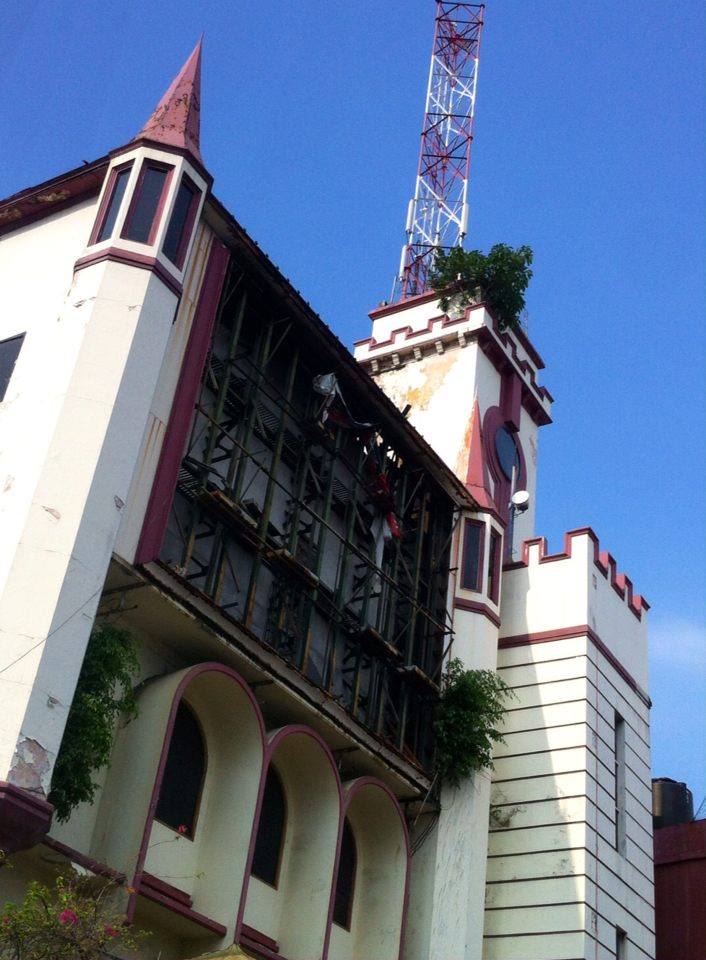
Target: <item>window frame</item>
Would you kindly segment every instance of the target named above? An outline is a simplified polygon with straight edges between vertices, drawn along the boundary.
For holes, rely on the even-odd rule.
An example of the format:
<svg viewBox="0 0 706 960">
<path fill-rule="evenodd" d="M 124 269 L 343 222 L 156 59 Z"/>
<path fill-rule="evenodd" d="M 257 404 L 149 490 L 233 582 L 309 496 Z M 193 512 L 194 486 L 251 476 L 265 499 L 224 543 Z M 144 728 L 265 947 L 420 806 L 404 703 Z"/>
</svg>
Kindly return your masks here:
<svg viewBox="0 0 706 960">
<path fill-rule="evenodd" d="M 124 172 L 128 171 L 126 190 L 135 161 L 132 159 L 112 168 L 109 174 L 107 183 L 99 207 L 89 241 L 90 246 L 110 240 L 114 234 L 118 221 L 119 207 L 116 216 L 116 221 L 109 236 L 99 240 L 100 235 L 104 227 L 110 207 L 114 197 L 119 176 Z M 121 206 L 124 199 L 124 195 L 120 202 Z"/>
<path fill-rule="evenodd" d="M 350 932 L 352 926 L 353 910 L 355 900 L 356 884 L 358 868 L 358 845 L 355 836 L 355 832 L 351 824 L 348 816 L 345 816 L 341 836 L 341 849 L 339 852 L 339 860 L 334 889 L 333 894 L 333 907 L 331 917 L 331 922 L 340 928 Z M 336 897 L 340 875 L 340 870 L 341 862 L 340 853 L 343 848 L 343 839 L 346 828 L 348 829 L 352 845 L 353 855 L 353 868 L 350 883 L 350 890 L 347 905 L 347 913 L 346 922 L 342 924 L 335 919 L 336 901 Z"/>
<path fill-rule="evenodd" d="M 500 584 L 500 578 L 502 562 L 502 535 L 495 528 L 491 527 L 490 532 L 490 543 L 488 553 L 488 580 L 487 595 L 492 602 L 497 605 L 499 600 Z"/>
<path fill-rule="evenodd" d="M 15 341 L 19 341 L 17 351 L 6 383 L 3 390 L 0 382 L 0 404 L 4 401 L 15 371 L 16 366 L 21 352 L 26 335 L 26 331 L 0 340 L 0 348 L 4 345 Z"/>
<path fill-rule="evenodd" d="M 137 179 L 120 234 L 120 239 L 146 246 L 153 246 L 156 240 L 175 168 L 175 166 L 153 158 L 147 157 L 142 161 Z M 147 240 L 136 240 L 128 235 L 148 170 L 154 170 L 167 173 L 162 188 L 153 216 L 149 231 Z"/>
<path fill-rule="evenodd" d="M 463 536 L 463 547 L 461 560 L 460 583 L 461 588 L 475 592 L 482 592 L 484 570 L 485 546 L 485 532 L 486 524 L 481 520 L 466 517 L 464 521 Z M 476 576 L 474 586 L 466 581 L 467 564 L 471 544 L 470 537 L 470 529 L 479 529 L 479 536 L 477 550 L 477 563 Z"/>
<path fill-rule="evenodd" d="M 616 960 L 627 960 L 628 939 L 626 931 L 616 925 L 615 929 L 616 935 Z"/>
<path fill-rule="evenodd" d="M 275 764 L 269 763 L 265 779 L 265 791 L 267 778 L 272 773 L 278 782 L 283 800 L 283 812 L 281 837 L 278 852 L 274 878 L 273 882 L 263 878 L 254 872 L 254 865 L 260 826 L 262 822 L 262 805 L 260 809 L 255 836 L 255 843 L 253 849 L 253 857 L 250 869 L 250 875 L 272 889 L 278 890 L 280 884 L 282 867 L 287 836 L 289 817 L 289 805 L 284 780 Z M 263 791 L 263 803 L 264 801 L 264 789 Z"/>
<path fill-rule="evenodd" d="M 615 784 L 615 830 L 614 845 L 615 849 L 620 856 L 624 857 L 626 850 L 626 721 L 619 712 L 614 710 L 614 762 Z"/>
<path fill-rule="evenodd" d="M 164 775 L 171 748 L 174 726 L 172 726 L 167 754 L 165 760 L 165 767 L 163 773 L 153 819 L 169 830 L 188 840 L 193 841 L 196 836 L 201 810 L 204 786 L 207 774 L 209 761 L 207 743 L 202 724 L 196 710 L 184 698 L 178 703 L 177 711 L 182 707 L 189 711 L 201 736 L 201 740 L 203 751 L 203 771 L 197 793 L 193 816 L 191 834 L 182 834 L 176 829 L 157 816 L 162 791 L 164 784 Z"/>
<path fill-rule="evenodd" d="M 174 195 L 174 201 L 168 222 L 166 226 L 162 242 L 161 251 L 164 257 L 174 266 L 181 271 L 184 265 L 188 248 L 192 238 L 198 209 L 201 201 L 202 191 L 187 173 L 183 173 Z M 182 229 L 181 235 L 176 249 L 176 255 L 174 260 L 166 253 L 164 248 L 174 214 L 177 200 L 183 186 L 190 190 L 192 195 Z"/>
</svg>

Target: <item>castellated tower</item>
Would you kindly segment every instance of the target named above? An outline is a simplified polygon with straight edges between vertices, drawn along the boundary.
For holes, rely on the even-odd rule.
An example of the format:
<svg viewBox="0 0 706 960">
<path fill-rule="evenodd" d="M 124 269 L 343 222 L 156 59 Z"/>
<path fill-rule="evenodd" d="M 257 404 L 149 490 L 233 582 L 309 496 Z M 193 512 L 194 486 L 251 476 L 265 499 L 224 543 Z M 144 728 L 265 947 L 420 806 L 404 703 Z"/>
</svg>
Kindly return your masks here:
<svg viewBox="0 0 706 960">
<path fill-rule="evenodd" d="M 438 955 L 459 960 L 539 960 L 654 956 L 646 628 L 646 605 L 588 527 L 567 533 L 562 553 L 549 555 L 545 539 L 534 539 L 538 428 L 550 422 L 552 396 L 538 381 L 544 363 L 522 329 L 502 333 L 481 300 L 452 316 L 440 314 L 436 293 L 426 293 L 372 311 L 372 337 L 356 343 L 355 356 L 461 480 L 475 500 L 476 509 L 464 511 L 456 533 L 451 587 L 455 638 L 450 652 L 469 668 L 497 668 L 513 691 L 505 721 L 506 743 L 498 745 L 493 773 L 477 774 L 457 790 L 443 789 L 437 828 L 415 857 L 426 862 L 433 882 L 421 890 L 422 869 L 411 877 L 412 923 L 440 947 Z M 524 513 L 510 511 L 510 498 L 518 489 L 530 493 Z M 423 960 L 423 954 L 409 953 L 408 960 Z"/>
</svg>

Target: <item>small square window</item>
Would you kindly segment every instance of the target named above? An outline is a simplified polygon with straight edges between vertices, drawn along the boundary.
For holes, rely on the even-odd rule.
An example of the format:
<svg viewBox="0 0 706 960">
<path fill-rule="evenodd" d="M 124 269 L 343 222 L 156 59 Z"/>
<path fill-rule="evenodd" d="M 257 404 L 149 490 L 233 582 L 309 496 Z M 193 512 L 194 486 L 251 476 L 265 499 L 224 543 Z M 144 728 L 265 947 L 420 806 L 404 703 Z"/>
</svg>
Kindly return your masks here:
<svg viewBox="0 0 706 960">
<path fill-rule="evenodd" d="M 19 335 L 0 342 L 0 402 L 4 399 L 24 339 L 25 333 Z"/>
</svg>

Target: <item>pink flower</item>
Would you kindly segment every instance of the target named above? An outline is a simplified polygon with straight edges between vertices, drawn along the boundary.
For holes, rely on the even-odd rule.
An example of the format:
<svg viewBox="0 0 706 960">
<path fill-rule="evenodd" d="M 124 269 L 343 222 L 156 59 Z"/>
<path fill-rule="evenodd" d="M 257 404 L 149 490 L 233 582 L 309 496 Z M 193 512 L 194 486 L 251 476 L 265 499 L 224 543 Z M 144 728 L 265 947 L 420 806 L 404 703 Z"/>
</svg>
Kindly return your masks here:
<svg viewBox="0 0 706 960">
<path fill-rule="evenodd" d="M 190 831 L 189 832 L 189 828 L 186 824 L 182 824 L 178 826 L 177 832 L 181 835 L 188 835 Z"/>
<path fill-rule="evenodd" d="M 64 925 L 71 924 L 76 924 L 79 919 L 77 915 L 73 910 L 69 909 L 64 909 L 59 916 L 59 922 Z"/>
<path fill-rule="evenodd" d="M 109 925 L 105 925 L 104 930 L 106 934 L 110 937 L 117 937 L 120 932 L 113 927 Z"/>
</svg>

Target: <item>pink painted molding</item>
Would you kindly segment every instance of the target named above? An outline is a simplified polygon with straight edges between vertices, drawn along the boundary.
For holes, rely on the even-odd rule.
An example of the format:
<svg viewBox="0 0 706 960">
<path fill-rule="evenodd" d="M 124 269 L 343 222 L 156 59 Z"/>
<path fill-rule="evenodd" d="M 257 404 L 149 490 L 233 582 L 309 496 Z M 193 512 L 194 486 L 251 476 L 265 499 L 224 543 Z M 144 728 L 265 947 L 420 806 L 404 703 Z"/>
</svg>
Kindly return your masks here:
<svg viewBox="0 0 706 960">
<path fill-rule="evenodd" d="M 651 699 L 598 635 L 590 626 L 584 624 L 552 630 L 499 638 L 498 649 L 504 649 L 540 643 L 544 643 L 577 637 L 587 637 L 590 641 L 649 709 L 652 704 Z"/>
<path fill-rule="evenodd" d="M 73 272 L 77 272 L 99 262 L 108 261 L 122 263 L 151 271 L 179 298 L 182 292 L 182 285 L 156 258 L 115 247 L 110 247 L 85 256 L 76 261 Z"/>
<path fill-rule="evenodd" d="M 616 573 L 616 563 L 612 555 L 605 551 L 601 551 L 598 537 L 591 527 L 582 527 L 564 533 L 564 549 L 561 553 L 547 554 L 547 541 L 545 537 L 534 538 L 523 542 L 521 559 L 504 565 L 503 570 L 507 571 L 528 566 L 530 561 L 530 548 L 537 545 L 539 549 L 539 563 L 555 562 L 571 558 L 573 539 L 587 536 L 593 544 L 594 564 L 603 577 L 607 579 L 620 598 L 626 602 L 629 609 L 638 620 L 642 620 L 642 614 L 650 609 L 650 605 L 643 596 L 634 593 L 632 581 L 623 573 Z"/>
<path fill-rule="evenodd" d="M 185 352 L 168 424 L 135 558 L 135 564 L 144 564 L 157 558 L 162 544 L 170 512 L 179 469 L 208 350 L 222 290 L 230 258 L 229 250 L 215 239 L 206 269 L 197 307 Z"/>
<path fill-rule="evenodd" d="M 500 617 L 486 604 L 482 602 L 456 597 L 453 601 L 453 608 L 457 609 L 480 614 L 487 619 L 497 627 L 500 627 L 501 623 Z"/>
</svg>

